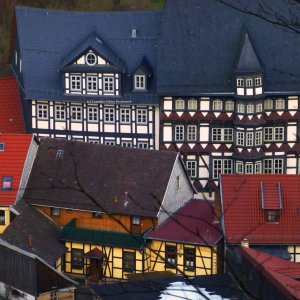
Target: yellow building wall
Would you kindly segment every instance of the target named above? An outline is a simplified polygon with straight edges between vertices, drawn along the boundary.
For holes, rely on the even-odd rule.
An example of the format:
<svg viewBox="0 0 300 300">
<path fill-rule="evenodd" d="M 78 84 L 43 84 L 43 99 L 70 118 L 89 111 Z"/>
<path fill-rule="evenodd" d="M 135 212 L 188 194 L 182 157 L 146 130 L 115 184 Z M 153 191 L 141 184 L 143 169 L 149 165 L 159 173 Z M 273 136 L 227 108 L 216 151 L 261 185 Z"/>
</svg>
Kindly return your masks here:
<svg viewBox="0 0 300 300">
<path fill-rule="evenodd" d="M 10 222 L 10 212 L 9 207 L 0 207 L 0 210 L 5 211 L 5 225 L 0 225 L 0 234 L 4 232 L 5 229 L 9 226 Z"/>
<path fill-rule="evenodd" d="M 144 258 L 145 256 L 144 252 L 139 250 L 114 247 L 100 245 L 69 242 L 65 243 L 67 250 L 65 258 L 65 270 L 67 273 L 74 274 L 88 275 L 88 270 L 90 263 L 90 259 L 84 257 L 84 263 L 82 268 L 72 268 L 71 261 L 71 253 L 72 249 L 82 249 L 85 254 L 96 247 L 105 254 L 106 262 L 103 266 L 103 273 L 106 278 L 122 279 L 126 279 L 128 274 L 137 273 L 142 273 L 145 268 L 146 261 L 150 266 L 150 256 L 145 262 Z M 123 251 L 131 252 L 135 253 L 135 272 L 125 272 L 123 269 Z"/>
<path fill-rule="evenodd" d="M 71 300 L 75 299 L 74 292 L 74 290 L 65 290 L 63 291 L 57 291 L 56 296 L 57 294 L 57 300 Z M 37 299 L 38 300 L 51 300 L 54 298 L 51 298 L 51 292 L 47 292 L 49 293 L 44 293 L 38 296 Z"/>
<path fill-rule="evenodd" d="M 154 241 L 149 245 L 151 253 L 150 255 L 151 259 L 151 271 L 170 271 L 177 274 L 183 274 L 188 276 L 209 275 L 217 273 L 217 262 L 216 247 L 195 245 L 181 244 L 169 242 L 159 241 Z M 177 265 L 173 268 L 165 264 L 165 255 L 166 245 L 175 246 L 177 251 Z M 184 265 L 184 249 L 186 248 L 195 249 L 195 268 L 191 271 L 186 269 Z"/>
</svg>

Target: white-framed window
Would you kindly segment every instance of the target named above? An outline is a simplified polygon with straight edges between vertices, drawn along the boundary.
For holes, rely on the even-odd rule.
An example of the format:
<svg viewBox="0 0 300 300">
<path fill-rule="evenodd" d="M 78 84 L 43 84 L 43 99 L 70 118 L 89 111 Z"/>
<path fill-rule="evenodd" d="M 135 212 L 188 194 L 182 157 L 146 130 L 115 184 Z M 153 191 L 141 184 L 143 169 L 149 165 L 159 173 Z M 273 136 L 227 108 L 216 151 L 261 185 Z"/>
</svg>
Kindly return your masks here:
<svg viewBox="0 0 300 300">
<path fill-rule="evenodd" d="M 234 102 L 231 100 L 227 100 L 225 103 L 225 110 L 228 111 L 234 111 Z"/>
<path fill-rule="evenodd" d="M 87 84 L 87 91 L 90 92 L 98 92 L 98 80 L 97 76 L 91 75 L 87 75 L 87 80 L 86 78 Z"/>
<path fill-rule="evenodd" d="M 273 108 L 273 100 L 271 99 L 266 99 L 264 102 L 264 109 L 267 110 L 272 110 Z"/>
<path fill-rule="evenodd" d="M 264 141 L 268 142 L 269 140 L 270 142 L 273 141 L 273 128 L 271 127 L 268 127 L 264 128 Z"/>
<path fill-rule="evenodd" d="M 149 147 L 148 142 L 138 142 L 137 144 L 137 148 L 144 149 L 148 149 Z"/>
<path fill-rule="evenodd" d="M 237 108 L 237 112 L 240 113 L 245 113 L 245 105 L 243 104 L 238 104 Z"/>
<path fill-rule="evenodd" d="M 134 88 L 137 90 L 145 90 L 146 88 L 146 76 L 144 75 L 134 75 Z"/>
<path fill-rule="evenodd" d="M 99 144 L 99 139 L 97 138 L 89 138 L 88 141 L 88 143 L 95 144 Z"/>
<path fill-rule="evenodd" d="M 183 141 L 184 139 L 184 125 L 176 125 L 175 128 L 175 141 Z"/>
<path fill-rule="evenodd" d="M 122 147 L 126 147 L 131 148 L 132 146 L 132 142 L 126 141 L 122 141 L 121 145 Z"/>
<path fill-rule="evenodd" d="M 121 108 L 120 111 L 120 123 L 127 124 L 129 124 L 131 121 L 131 112 L 129 108 Z"/>
<path fill-rule="evenodd" d="M 175 102 L 175 109 L 178 110 L 184 110 L 185 105 L 184 104 L 184 100 L 182 99 L 177 99 Z"/>
<path fill-rule="evenodd" d="M 253 174 L 253 164 L 252 163 L 248 164 L 250 163 L 246 163 L 245 166 L 245 174 Z"/>
<path fill-rule="evenodd" d="M 88 107 L 88 121 L 91 122 L 98 122 L 98 108 L 96 107 Z"/>
<path fill-rule="evenodd" d="M 215 110 L 222 110 L 223 106 L 223 102 L 222 101 L 218 99 L 219 100 L 215 100 L 213 101 L 213 105 L 212 109 Z"/>
<path fill-rule="evenodd" d="M 58 121 L 64 121 L 66 117 L 65 106 L 63 105 L 56 104 L 55 107 L 55 120 Z"/>
<path fill-rule="evenodd" d="M 78 106 L 72 106 L 71 109 L 71 120 L 74 121 L 82 121 L 82 107 Z"/>
<path fill-rule="evenodd" d="M 137 109 L 136 112 L 137 116 L 136 120 L 137 118 L 137 124 L 147 124 L 147 109 Z"/>
<path fill-rule="evenodd" d="M 103 79 L 103 91 L 106 92 L 113 93 L 115 89 L 114 86 L 114 77 L 112 77 L 104 76 Z"/>
<path fill-rule="evenodd" d="M 135 225 L 140 225 L 140 217 L 134 216 L 132 218 L 132 224 Z"/>
<path fill-rule="evenodd" d="M 233 172 L 233 166 L 232 159 L 213 159 L 213 172 L 212 170 L 213 175 L 213 179 L 217 179 L 219 178 L 219 174 L 232 174 Z"/>
<path fill-rule="evenodd" d="M 111 107 L 106 107 L 104 110 L 104 119 L 105 123 L 114 123 L 115 121 L 115 108 Z"/>
<path fill-rule="evenodd" d="M 261 145 L 262 143 L 262 131 L 256 131 L 255 134 L 255 145 Z"/>
<path fill-rule="evenodd" d="M 244 146 L 244 132 L 237 132 L 237 136 L 236 143 L 238 146 Z"/>
<path fill-rule="evenodd" d="M 283 141 L 284 139 L 284 127 L 265 127 L 264 130 L 264 141 L 268 142 L 277 141 Z"/>
<path fill-rule="evenodd" d="M 197 110 L 197 101 L 194 99 L 189 99 L 188 102 L 188 110 Z"/>
<path fill-rule="evenodd" d="M 97 61 L 97 58 L 95 54 L 91 52 L 89 53 L 85 56 L 86 63 L 91 66 L 95 65 Z"/>
<path fill-rule="evenodd" d="M 261 174 L 262 172 L 262 166 L 261 162 L 256 162 L 255 165 L 255 174 Z"/>
<path fill-rule="evenodd" d="M 255 86 L 261 86 L 262 84 L 262 78 L 260 77 L 256 77 L 255 80 Z"/>
<path fill-rule="evenodd" d="M 105 140 L 104 144 L 107 145 L 111 146 L 115 146 L 115 144 L 116 144 L 114 140 Z"/>
<path fill-rule="evenodd" d="M 253 79 L 251 78 L 247 78 L 246 81 L 246 87 L 252 87 L 253 85 Z"/>
<path fill-rule="evenodd" d="M 72 74 L 74 75 L 70 75 L 70 90 L 73 91 L 79 91 L 77 92 L 81 91 L 82 87 L 82 80 L 81 75 L 77 74 Z"/>
<path fill-rule="evenodd" d="M 283 159 L 264 159 L 263 163 L 264 173 L 265 174 L 283 174 Z"/>
<path fill-rule="evenodd" d="M 244 87 L 244 79 L 242 78 L 237 78 L 237 87 Z"/>
<path fill-rule="evenodd" d="M 231 128 L 213 128 L 212 131 L 212 141 L 233 141 L 233 129 Z"/>
<path fill-rule="evenodd" d="M 239 174 L 243 174 L 244 172 L 243 168 L 244 168 L 243 162 L 239 161 L 237 161 L 236 164 L 236 173 Z"/>
<path fill-rule="evenodd" d="M 274 130 L 274 140 L 277 141 L 283 141 L 284 139 L 284 127 L 275 127 Z"/>
<path fill-rule="evenodd" d="M 37 104 L 37 118 L 43 120 L 47 120 L 48 118 L 48 105 L 46 104 Z"/>
<path fill-rule="evenodd" d="M 247 132 L 246 135 L 246 146 L 253 146 L 253 132 Z"/>
<path fill-rule="evenodd" d="M 254 105 L 252 104 L 248 104 L 247 107 L 247 113 L 249 114 L 253 114 L 254 112 Z"/>
<path fill-rule="evenodd" d="M 187 140 L 190 141 L 196 141 L 196 133 L 197 129 L 196 125 L 188 125 L 187 128 Z"/>
<path fill-rule="evenodd" d="M 195 160 L 191 161 L 193 160 L 188 160 L 187 162 L 186 160 L 186 165 L 187 171 L 190 177 L 192 178 L 196 178 L 197 176 L 197 162 Z"/>
<path fill-rule="evenodd" d="M 260 103 L 258 104 L 256 104 L 256 113 L 258 113 L 262 112 L 262 104 Z"/>
<path fill-rule="evenodd" d="M 283 99 L 277 99 L 275 102 L 275 108 L 279 110 L 284 110 L 285 108 L 285 100 Z"/>
</svg>

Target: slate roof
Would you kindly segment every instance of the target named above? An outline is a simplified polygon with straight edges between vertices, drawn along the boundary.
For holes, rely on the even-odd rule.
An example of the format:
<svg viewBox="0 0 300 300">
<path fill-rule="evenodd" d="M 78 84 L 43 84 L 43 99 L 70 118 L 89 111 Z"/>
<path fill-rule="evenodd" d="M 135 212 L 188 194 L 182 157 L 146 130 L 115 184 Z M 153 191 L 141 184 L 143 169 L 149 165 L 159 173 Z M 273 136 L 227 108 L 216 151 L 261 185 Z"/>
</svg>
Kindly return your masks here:
<svg viewBox="0 0 300 300">
<path fill-rule="evenodd" d="M 0 151 L 0 184 L 2 184 L 2 180 L 3 176 L 12 176 L 12 190 L 7 191 L 0 189 L 0 206 L 6 206 L 15 204 L 18 193 L 24 167 L 27 156 L 33 137 L 31 134 L 0 134 L 0 144 L 4 143 L 4 151 Z"/>
<path fill-rule="evenodd" d="M 192 244 L 210 245 L 209 246 L 217 244 L 222 237 L 222 234 L 218 224 L 213 223 L 215 218 L 213 202 L 205 200 L 198 200 L 194 199 L 189 201 L 185 206 L 181 208 L 171 216 L 157 228 L 149 232 L 145 236 L 145 238 L 156 240 L 160 240 Z"/>
<path fill-rule="evenodd" d="M 114 247 L 126 248 L 141 249 L 145 243 L 143 236 L 146 232 L 140 233 L 142 234 L 121 233 L 113 231 L 106 231 L 78 228 L 76 226 L 76 221 L 74 218 L 71 222 L 64 226 L 61 239 L 64 241 L 69 241 L 85 243 L 106 245 Z"/>
<path fill-rule="evenodd" d="M 14 218 L 14 219 L 1 236 L 2 239 L 11 244 L 33 254 L 38 256 L 54 267 L 57 259 L 61 257 L 66 251 L 64 243 L 60 242 L 61 233 L 61 229 L 57 224 L 35 208 L 30 206 L 23 201 L 21 201 L 14 207 L 20 214 Z M 31 235 L 32 247 L 29 246 L 29 237 Z"/>
<path fill-rule="evenodd" d="M 9 77 L 11 78 L 0 78 L 0 133 L 25 133 L 25 129 L 22 114 L 21 108 L 21 104 L 18 92 L 17 82 L 15 78 Z"/>
<path fill-rule="evenodd" d="M 175 162 L 179 158 L 177 153 L 166 151 L 155 151 L 93 144 L 45 138 L 41 141 L 24 197 L 31 204 L 78 209 L 82 210 L 95 211 L 152 217 L 156 217 L 167 188 L 169 179 Z M 64 151 L 63 159 L 56 157 L 58 149 Z"/>
<path fill-rule="evenodd" d="M 288 298 L 285 299 L 300 299 L 300 284 L 299 280 L 300 276 L 300 265 L 294 262 L 283 259 L 261 252 L 248 248 L 241 247 L 241 254 L 260 272 L 276 287 Z"/>
<path fill-rule="evenodd" d="M 298 70 L 300 66 L 300 43 L 299 34 L 283 26 L 275 25 L 249 13 L 240 12 L 221 3 L 223 1 L 200 0 L 191 0 L 187 1 L 177 0 L 166 0 L 166 7 L 162 21 L 159 45 L 157 51 L 158 58 L 157 62 L 158 90 L 159 94 L 172 95 L 196 95 L 220 93 L 234 93 L 234 69 L 239 56 L 239 51 L 243 42 L 243 34 L 246 29 L 249 34 L 254 48 L 263 65 L 264 73 L 265 92 L 282 92 L 299 94 L 300 78 Z M 300 11 L 297 5 L 292 6 L 281 0 L 268 0 L 263 2 L 274 10 L 279 12 L 289 20 L 291 20 L 291 13 L 295 16 L 299 15 Z M 225 2 L 230 5 L 237 6 L 243 10 L 257 12 L 262 10 L 259 6 L 261 2 L 244 0 L 238 1 L 230 0 Z"/>
<path fill-rule="evenodd" d="M 25 99 L 62 100 L 82 101 L 82 96 L 64 96 L 60 68 L 88 47 L 101 51 L 113 63 L 120 63 L 124 70 L 126 63 L 126 73 L 123 78 L 124 93 L 122 99 L 138 103 L 158 105 L 158 98 L 156 94 L 156 78 L 152 78 L 147 92 L 132 93 L 132 73 L 139 65 L 143 57 L 147 58 L 152 68 L 156 70 L 155 48 L 157 44 L 158 29 L 161 17 L 161 11 L 107 12 L 81 12 L 59 11 L 25 7 L 16 7 L 17 34 L 19 38 L 20 52 L 22 59 L 22 75 L 24 79 Z M 87 99 L 92 100 L 106 99 L 105 96 L 95 96 L 89 95 Z M 132 39 L 131 34 L 132 27 L 137 29 L 137 37 Z M 97 46 L 96 37 L 103 42 L 103 46 Z"/>
<path fill-rule="evenodd" d="M 299 213 L 300 205 L 299 201 L 300 197 L 300 186 L 299 188 L 300 175 L 266 175 L 222 175 L 220 181 L 220 189 L 222 205 L 222 225 L 227 243 L 239 244 L 243 239 L 247 239 L 250 244 L 263 244 L 267 245 L 274 244 L 280 244 L 287 245 L 300 244 L 300 220 Z M 269 185 L 277 185 L 280 181 L 282 196 L 282 209 L 279 210 L 280 218 L 278 223 L 266 223 L 264 217 L 264 210 L 262 206 L 261 189 L 261 182 L 264 186 Z M 273 197 L 270 193 L 268 197 Z M 274 209 L 279 209 L 277 205 Z"/>
</svg>

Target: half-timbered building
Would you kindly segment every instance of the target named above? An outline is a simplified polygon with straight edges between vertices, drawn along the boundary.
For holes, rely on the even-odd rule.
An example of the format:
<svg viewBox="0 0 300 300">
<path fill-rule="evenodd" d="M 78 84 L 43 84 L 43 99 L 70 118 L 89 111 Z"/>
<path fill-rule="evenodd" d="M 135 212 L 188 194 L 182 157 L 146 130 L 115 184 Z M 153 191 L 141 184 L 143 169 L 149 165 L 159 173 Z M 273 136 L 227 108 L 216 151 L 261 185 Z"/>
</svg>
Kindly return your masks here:
<svg viewBox="0 0 300 300">
<path fill-rule="evenodd" d="M 172 214 L 192 198 L 195 191 L 189 179 L 179 154 L 174 152 L 124 148 L 62 140 L 45 138 L 41 140 L 39 148 L 24 197 L 29 204 L 37 208 L 48 216 L 63 228 L 62 237 L 67 249 L 64 264 L 66 273 L 87 275 L 89 281 L 96 282 L 102 277 L 125 279 L 127 274 L 149 272 L 151 263 L 150 250 L 143 236 L 149 229 L 163 222 Z"/>
<path fill-rule="evenodd" d="M 47 136 L 95 143 L 152 149 L 158 149 L 158 141 L 154 142 L 159 130 L 159 103 L 156 91 L 156 71 L 155 50 L 161 11 L 127 12 L 104 12 L 98 13 L 57 11 L 16 6 L 12 40 L 14 44 L 12 55 L 11 68 L 18 81 L 23 108 L 26 131 L 36 133 L 38 137 Z"/>
<path fill-rule="evenodd" d="M 237 173 L 254 174 L 299 174 L 299 90 L 300 78 L 299 74 L 300 56 L 297 50 L 300 46 L 299 35 L 289 28 L 269 22 L 264 17 L 264 11 L 260 11 L 255 2 L 241 1 L 237 3 L 240 11 L 217 1 L 204 0 L 200 3 L 196 0 L 186 2 L 178 0 L 167 0 L 162 25 L 157 57 L 158 92 L 161 96 L 161 127 L 160 148 L 180 152 L 184 158 L 188 171 L 199 191 L 210 192 L 217 190 L 219 174 Z M 291 16 L 282 2 L 276 2 L 276 11 L 280 11 L 288 20 Z M 245 13 L 245 9 L 254 13 Z M 260 17 L 255 16 L 255 11 Z"/>
</svg>

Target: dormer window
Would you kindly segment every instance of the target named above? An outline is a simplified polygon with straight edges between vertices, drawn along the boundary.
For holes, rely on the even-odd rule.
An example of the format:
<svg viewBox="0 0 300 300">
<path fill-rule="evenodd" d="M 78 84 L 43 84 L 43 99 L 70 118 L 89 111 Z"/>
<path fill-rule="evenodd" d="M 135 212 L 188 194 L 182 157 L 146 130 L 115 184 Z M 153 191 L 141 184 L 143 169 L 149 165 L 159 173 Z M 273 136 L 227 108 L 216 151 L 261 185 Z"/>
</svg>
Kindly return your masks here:
<svg viewBox="0 0 300 300">
<path fill-rule="evenodd" d="M 87 54 L 85 58 L 87 64 L 91 66 L 95 65 L 96 63 L 96 61 L 97 59 L 95 54 L 90 52 L 90 53 Z"/>
<path fill-rule="evenodd" d="M 71 91 L 81 91 L 81 75 L 71 75 L 70 78 L 70 87 Z"/>
<path fill-rule="evenodd" d="M 4 143 L 0 143 L 0 151 L 4 151 L 5 147 L 5 144 Z"/>
<path fill-rule="evenodd" d="M 10 176 L 3 176 L 2 179 L 2 189 L 3 191 L 7 191 L 12 190 L 12 182 L 13 178 Z"/>
<path fill-rule="evenodd" d="M 279 223 L 280 216 L 279 211 L 280 210 L 266 210 L 265 213 L 265 222 L 268 223 Z"/>
<path fill-rule="evenodd" d="M 145 90 L 146 88 L 146 76 L 144 75 L 135 75 L 134 78 L 134 88 L 137 90 Z"/>
</svg>

